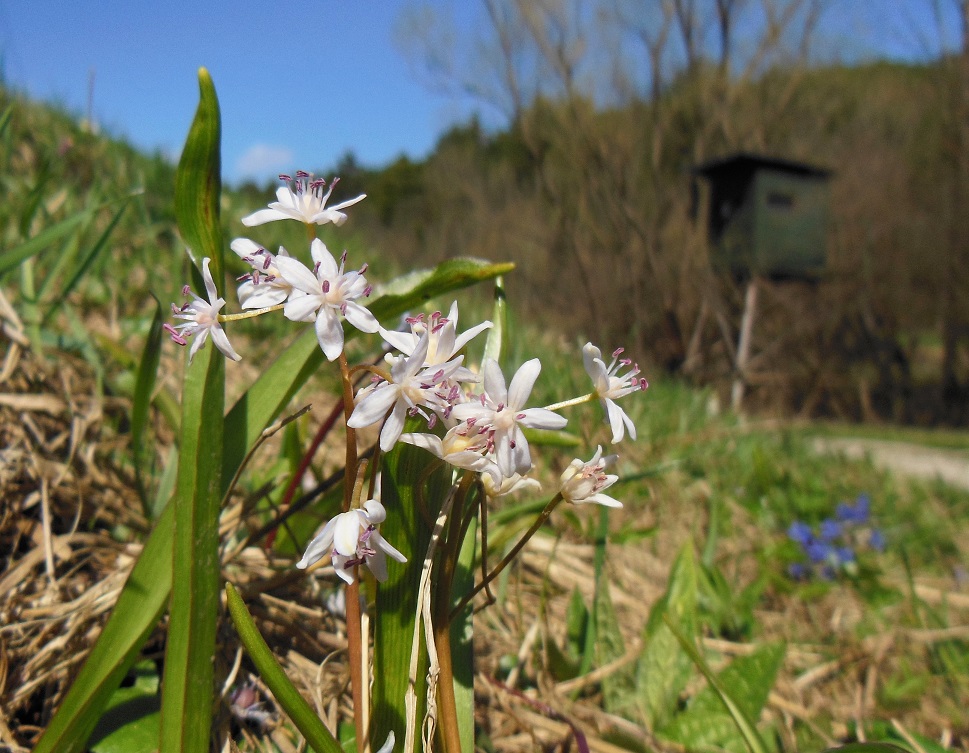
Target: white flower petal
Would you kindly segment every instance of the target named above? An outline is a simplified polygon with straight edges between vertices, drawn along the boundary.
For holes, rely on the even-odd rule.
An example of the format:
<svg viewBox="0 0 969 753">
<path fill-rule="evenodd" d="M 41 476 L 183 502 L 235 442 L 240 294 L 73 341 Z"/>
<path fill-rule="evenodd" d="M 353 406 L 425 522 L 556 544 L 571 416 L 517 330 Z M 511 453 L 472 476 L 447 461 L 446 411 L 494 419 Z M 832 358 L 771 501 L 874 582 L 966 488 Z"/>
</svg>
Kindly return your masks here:
<svg viewBox="0 0 969 753">
<path fill-rule="evenodd" d="M 361 533 L 364 526 L 364 520 L 359 510 L 352 510 L 338 515 L 334 518 L 336 522 L 333 530 L 333 548 L 338 554 L 350 557 L 356 553 Z"/>
<path fill-rule="evenodd" d="M 322 304 L 321 297 L 303 294 L 298 296 L 291 296 L 286 302 L 283 310 L 284 316 L 292 321 L 311 321 L 315 319 L 316 312 Z"/>
<path fill-rule="evenodd" d="M 544 408 L 532 408 L 519 411 L 522 416 L 517 422 L 529 428 L 551 430 L 557 430 L 563 428 L 568 423 L 566 418 Z"/>
<path fill-rule="evenodd" d="M 406 417 L 408 406 L 404 400 L 398 400 L 394 406 L 394 408 L 387 417 L 381 430 L 380 435 L 380 447 L 383 452 L 389 452 L 397 442 L 400 436 L 406 421 Z"/>
<path fill-rule="evenodd" d="M 348 322 L 357 329 L 363 332 L 370 333 L 376 333 L 379 328 L 379 322 L 368 309 L 352 301 L 346 301 L 344 305 L 344 316 Z"/>
<path fill-rule="evenodd" d="M 324 526 L 320 532 L 309 544 L 302 558 L 296 565 L 298 569 L 304 569 L 313 564 L 328 554 L 332 547 L 333 539 L 333 530 L 336 524 L 337 518 L 333 518 Z"/>
<path fill-rule="evenodd" d="M 357 404 L 346 425 L 352 428 L 361 428 L 372 425 L 383 419 L 389 409 L 397 400 L 400 394 L 397 385 L 383 383 Z"/>
<path fill-rule="evenodd" d="M 290 216 L 278 210 L 272 208 L 259 210 L 247 216 L 242 218 L 242 224 L 248 227 L 256 226 L 277 220 L 290 219 Z"/>
<path fill-rule="evenodd" d="M 507 404 L 507 393 L 504 376 L 497 362 L 493 359 L 487 358 L 482 362 L 482 369 L 484 388 L 485 393 L 496 403 L 502 402 Z"/>
<path fill-rule="evenodd" d="M 343 351 L 344 345 L 344 337 L 342 325 L 339 318 L 334 309 L 324 306 L 318 313 L 315 327 L 318 341 L 325 355 L 330 362 L 337 359 Z"/>
<path fill-rule="evenodd" d="M 223 329 L 220 326 L 216 325 L 209 329 L 210 331 L 213 343 L 225 356 L 235 361 L 240 361 L 241 357 L 232 347 Z"/>
<path fill-rule="evenodd" d="M 507 405 L 519 408 L 525 404 L 541 371 L 541 362 L 536 358 L 528 361 L 520 367 L 513 378 L 508 392 Z"/>
<path fill-rule="evenodd" d="M 322 277 L 333 277 L 339 275 L 339 269 L 335 259 L 321 239 L 314 239 L 311 244 L 311 256 L 314 262 L 320 264 L 319 275 Z"/>
<path fill-rule="evenodd" d="M 289 257 L 276 257 L 275 263 L 278 271 L 285 281 L 294 287 L 310 295 L 320 296 L 322 292 L 320 282 L 310 269 L 296 259 Z"/>
</svg>

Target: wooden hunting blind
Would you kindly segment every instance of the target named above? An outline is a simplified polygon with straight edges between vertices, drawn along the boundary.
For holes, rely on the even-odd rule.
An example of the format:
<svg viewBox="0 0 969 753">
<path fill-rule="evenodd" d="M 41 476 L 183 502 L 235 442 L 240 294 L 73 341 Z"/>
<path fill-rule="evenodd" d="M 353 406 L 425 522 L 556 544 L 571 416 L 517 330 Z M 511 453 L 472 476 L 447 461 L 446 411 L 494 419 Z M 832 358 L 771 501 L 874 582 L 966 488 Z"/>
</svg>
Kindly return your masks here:
<svg viewBox="0 0 969 753">
<path fill-rule="evenodd" d="M 830 172 L 804 163 L 743 153 L 739 153 L 696 166 L 694 174 L 707 179 L 710 188 L 707 217 L 709 238 L 713 247 L 713 262 L 739 276 L 798 279 L 815 279 L 824 267 L 828 210 Z"/>
</svg>

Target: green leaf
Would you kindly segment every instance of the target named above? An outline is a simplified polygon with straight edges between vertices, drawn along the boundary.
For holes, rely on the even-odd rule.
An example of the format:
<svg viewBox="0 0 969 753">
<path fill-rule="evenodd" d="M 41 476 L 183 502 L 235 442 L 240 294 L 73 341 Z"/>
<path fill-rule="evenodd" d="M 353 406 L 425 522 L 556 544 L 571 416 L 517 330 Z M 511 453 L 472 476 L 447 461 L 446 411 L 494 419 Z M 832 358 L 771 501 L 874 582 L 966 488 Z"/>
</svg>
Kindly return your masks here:
<svg viewBox="0 0 969 753">
<path fill-rule="evenodd" d="M 392 730 L 401 749 L 405 743 L 405 723 L 403 700 L 408 689 L 411 646 L 414 634 L 417 599 L 423 563 L 439 509 L 450 487 L 449 474 L 442 465 L 428 477 L 428 455 L 425 450 L 399 442 L 385 457 L 382 469 L 382 500 L 388 515 L 381 527 L 381 535 L 408 558 L 405 564 L 391 563 L 388 580 L 378 585 L 374 626 L 374 677 L 372 693 L 371 740 L 383 741 Z M 417 742 L 426 707 L 426 676 L 428 664 L 426 652 L 422 647 L 415 688 L 417 699 Z"/>
<path fill-rule="evenodd" d="M 210 271 L 220 294 L 224 291 L 224 249 L 220 217 L 221 182 L 220 143 L 221 126 L 218 100 L 212 80 L 206 68 L 200 68 L 198 73 L 200 101 L 176 170 L 174 211 L 180 233 L 199 265 L 204 257 L 210 258 Z"/>
<path fill-rule="evenodd" d="M 26 260 L 45 250 L 56 242 L 76 229 L 79 225 L 90 220 L 94 214 L 95 209 L 87 208 L 71 216 L 48 227 L 33 237 L 18 246 L 0 253 L 0 278 L 17 267 Z"/>
<path fill-rule="evenodd" d="M 63 288 L 59 290 L 55 298 L 44 314 L 41 324 L 46 324 L 50 317 L 65 300 L 86 273 L 94 261 L 108 245 L 108 240 L 125 212 L 131 197 L 126 197 L 120 207 L 115 213 L 98 239 L 87 252 L 75 269 L 73 274 Z M 46 284 L 41 286 L 39 294 L 43 294 L 46 289 Z"/>
<path fill-rule="evenodd" d="M 637 665 L 636 678 L 637 706 L 650 729 L 660 729 L 670 720 L 677 705 L 679 697 L 693 673 L 692 661 L 664 620 L 666 618 L 673 620 L 681 632 L 692 638 L 697 633 L 697 569 L 692 544 L 687 543 L 680 551 L 672 567 L 666 593 L 652 608 L 643 635 L 644 648 Z"/>
<path fill-rule="evenodd" d="M 473 609 L 464 609 L 451 621 L 450 632 L 451 654 L 455 697 L 462 750 L 474 751 L 474 676 Z M 470 526 L 462 545 L 452 588 L 453 599 L 452 608 L 456 606 L 460 598 L 474 587 L 475 564 L 478 554 L 478 544 L 477 535 L 478 521 L 476 516 Z M 468 498 L 473 505 L 477 502 Z"/>
<path fill-rule="evenodd" d="M 160 750 L 164 753 L 179 751 L 208 752 L 214 687 L 213 660 L 219 604 L 220 576 L 218 520 L 222 496 L 221 473 L 225 358 L 213 346 L 198 351 L 192 365 L 187 368 L 184 387 L 178 472 L 174 505 L 176 520 L 173 555 L 173 568 L 180 587 L 172 591 L 162 699 L 162 732 Z"/>
<path fill-rule="evenodd" d="M 671 619 L 665 618 L 667 624 L 710 685 L 697 695 L 687 710 L 676 717 L 660 734 L 693 750 L 699 750 L 715 746 L 734 751 L 746 749 L 751 753 L 766 753 L 767 748 L 752 720 L 759 718 L 782 662 L 785 649 L 783 644 L 770 644 L 763 646 L 749 656 L 737 658 L 719 675 L 714 674 L 690 638 L 683 634 Z"/>
<path fill-rule="evenodd" d="M 148 503 L 145 481 L 145 466 L 148 461 L 145 454 L 145 437 L 148 425 L 150 406 L 161 355 L 163 324 L 162 308 L 159 302 L 155 299 L 156 308 L 137 369 L 131 417 L 131 448 L 137 486 L 147 515 L 152 518 L 154 511 Z"/>
<path fill-rule="evenodd" d="M 177 447 L 172 446 L 168 450 L 156 491 L 151 502 L 150 515 L 152 519 L 160 516 L 173 496 L 177 479 L 178 459 Z"/>
<path fill-rule="evenodd" d="M 154 662 L 145 659 L 134 667 L 134 683 L 130 686 L 120 688 L 114 692 L 104 714 L 92 734 L 90 749 L 95 753 L 150 753 L 157 749 L 160 727 L 159 676 Z"/>
<path fill-rule="evenodd" d="M 219 553 L 219 517 L 222 495 L 225 357 L 212 345 L 195 353 L 194 362 L 186 368 L 183 392 L 178 473 L 174 503 L 176 519 L 172 566 L 180 587 L 173 590 L 165 655 L 160 753 L 208 753 L 212 722 L 214 682 L 213 665 L 221 580 Z M 222 247 L 220 222 L 219 109 L 215 91 L 207 71 L 199 69 L 200 102 L 176 172 L 175 214 L 183 237 L 197 251 L 211 259 L 210 268 L 217 287 L 222 285 Z"/>
<path fill-rule="evenodd" d="M 87 741 L 113 694 L 134 663 L 142 646 L 158 622 L 167 603 L 172 584 L 172 540 L 174 525 L 174 508 L 170 506 L 159 518 L 120 594 L 117 602 L 94 647 L 75 678 L 62 703 L 45 730 L 35 749 L 35 753 L 80 753 L 85 750 Z"/>
<path fill-rule="evenodd" d="M 255 625 L 243 601 L 232 584 L 226 583 L 225 590 L 229 612 L 241 640 L 261 677 L 279 705 L 284 710 L 312 748 L 319 753 L 343 753 L 343 749 L 286 675 Z"/>
</svg>

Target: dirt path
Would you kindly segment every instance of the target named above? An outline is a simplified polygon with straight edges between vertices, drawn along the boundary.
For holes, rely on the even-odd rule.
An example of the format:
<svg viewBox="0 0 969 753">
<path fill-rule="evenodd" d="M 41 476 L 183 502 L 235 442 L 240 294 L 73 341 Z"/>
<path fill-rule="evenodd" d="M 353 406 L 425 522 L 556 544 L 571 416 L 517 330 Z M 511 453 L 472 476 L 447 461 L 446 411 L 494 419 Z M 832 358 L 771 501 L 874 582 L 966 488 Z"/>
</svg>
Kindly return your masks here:
<svg viewBox="0 0 969 753">
<path fill-rule="evenodd" d="M 875 466 L 902 475 L 929 479 L 938 478 L 948 484 L 969 491 L 969 452 L 940 449 L 902 442 L 856 438 L 816 438 L 813 443 L 817 452 L 838 453 L 852 459 L 864 459 L 867 455 Z"/>
</svg>

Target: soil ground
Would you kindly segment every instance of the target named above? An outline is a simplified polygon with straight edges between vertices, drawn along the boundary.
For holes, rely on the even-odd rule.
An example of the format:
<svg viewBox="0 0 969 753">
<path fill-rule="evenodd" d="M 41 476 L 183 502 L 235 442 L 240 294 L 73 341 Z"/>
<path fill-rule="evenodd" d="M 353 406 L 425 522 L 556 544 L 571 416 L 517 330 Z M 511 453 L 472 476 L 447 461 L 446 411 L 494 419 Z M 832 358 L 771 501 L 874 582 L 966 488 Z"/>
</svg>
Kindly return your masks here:
<svg viewBox="0 0 969 753">
<path fill-rule="evenodd" d="M 958 488 L 969 490 L 969 452 L 939 449 L 903 442 L 862 438 L 818 438 L 813 442 L 817 452 L 842 454 L 851 459 L 862 459 L 866 457 L 876 466 L 897 474 L 930 479 L 936 478 Z"/>
</svg>

